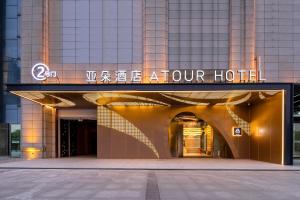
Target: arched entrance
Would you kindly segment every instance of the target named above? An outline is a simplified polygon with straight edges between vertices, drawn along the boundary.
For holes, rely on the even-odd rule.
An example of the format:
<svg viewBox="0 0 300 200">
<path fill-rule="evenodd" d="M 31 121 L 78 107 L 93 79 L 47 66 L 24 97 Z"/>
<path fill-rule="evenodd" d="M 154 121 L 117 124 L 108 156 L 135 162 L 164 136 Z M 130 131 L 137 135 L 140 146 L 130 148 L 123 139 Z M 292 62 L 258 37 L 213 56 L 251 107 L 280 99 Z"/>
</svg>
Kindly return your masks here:
<svg viewBox="0 0 300 200">
<path fill-rule="evenodd" d="M 227 143 L 219 131 L 205 121 L 199 118 L 194 114 L 190 112 L 182 112 L 175 116 L 171 121 L 169 127 L 169 142 L 170 152 L 173 157 L 191 157 L 214 158 L 231 158 L 233 157 L 230 149 Z"/>
</svg>

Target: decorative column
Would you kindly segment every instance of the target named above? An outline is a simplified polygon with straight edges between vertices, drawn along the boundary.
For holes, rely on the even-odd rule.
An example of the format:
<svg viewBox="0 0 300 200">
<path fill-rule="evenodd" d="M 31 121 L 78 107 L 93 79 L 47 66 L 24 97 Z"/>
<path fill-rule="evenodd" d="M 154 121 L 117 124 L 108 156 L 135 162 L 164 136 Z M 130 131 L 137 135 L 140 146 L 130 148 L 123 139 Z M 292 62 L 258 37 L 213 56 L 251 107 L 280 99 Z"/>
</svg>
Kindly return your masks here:
<svg viewBox="0 0 300 200">
<path fill-rule="evenodd" d="M 22 42 L 21 71 L 21 83 L 33 83 L 35 82 L 31 76 L 31 68 L 35 63 L 42 62 L 47 64 L 48 58 L 48 45 L 47 47 L 48 39 L 47 26 L 48 0 L 24 0 L 22 3 Z M 21 147 L 23 158 L 30 159 L 40 158 L 46 155 L 44 151 L 46 142 L 45 129 L 45 122 L 48 122 L 44 118 L 42 105 L 23 99 L 21 101 L 21 120 L 22 132 Z M 55 134 L 54 129 L 51 134 Z"/>
<path fill-rule="evenodd" d="M 252 70 L 256 69 L 255 46 L 255 0 L 246 1 L 242 0 L 230 0 L 230 8 L 229 17 L 230 21 L 229 27 L 230 39 L 229 37 L 230 43 L 230 51 L 229 68 L 233 70 L 241 70 L 239 69 L 248 70 Z"/>
<path fill-rule="evenodd" d="M 144 71 L 144 82 L 148 82 L 150 78 L 153 71 L 155 71 L 159 79 L 159 80 L 163 80 L 163 74 L 160 73 L 161 70 L 167 70 L 168 64 L 168 14 L 167 16 L 168 10 L 168 2 L 165 0 L 145 0 L 144 3 Z"/>
</svg>

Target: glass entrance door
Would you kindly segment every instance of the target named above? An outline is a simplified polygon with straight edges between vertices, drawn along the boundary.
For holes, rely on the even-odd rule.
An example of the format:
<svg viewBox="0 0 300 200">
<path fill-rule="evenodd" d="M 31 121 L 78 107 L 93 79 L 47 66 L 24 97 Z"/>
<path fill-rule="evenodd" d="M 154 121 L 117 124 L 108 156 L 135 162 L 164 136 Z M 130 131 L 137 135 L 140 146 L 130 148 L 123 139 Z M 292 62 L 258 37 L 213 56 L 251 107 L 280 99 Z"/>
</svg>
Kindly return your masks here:
<svg viewBox="0 0 300 200">
<path fill-rule="evenodd" d="M 175 116 L 170 125 L 169 130 L 169 138 L 170 152 L 173 157 L 214 157 L 214 135 L 213 128 L 205 121 L 197 117 L 192 113 L 186 112 L 182 112 Z"/>
<path fill-rule="evenodd" d="M 186 157 L 197 157 L 201 156 L 201 142 L 205 141 L 203 140 L 201 140 L 201 135 L 202 131 L 201 128 L 194 128 L 184 127 L 183 130 L 183 156 Z"/>
<path fill-rule="evenodd" d="M 69 120 L 61 119 L 60 122 L 60 157 L 82 156 L 85 155 L 97 155 L 97 124 L 96 120 Z"/>
<path fill-rule="evenodd" d="M 205 124 L 193 123 L 185 123 L 183 129 L 183 156 L 186 157 L 211 157 L 212 155 L 213 138 L 212 129 L 209 125 Z"/>
</svg>

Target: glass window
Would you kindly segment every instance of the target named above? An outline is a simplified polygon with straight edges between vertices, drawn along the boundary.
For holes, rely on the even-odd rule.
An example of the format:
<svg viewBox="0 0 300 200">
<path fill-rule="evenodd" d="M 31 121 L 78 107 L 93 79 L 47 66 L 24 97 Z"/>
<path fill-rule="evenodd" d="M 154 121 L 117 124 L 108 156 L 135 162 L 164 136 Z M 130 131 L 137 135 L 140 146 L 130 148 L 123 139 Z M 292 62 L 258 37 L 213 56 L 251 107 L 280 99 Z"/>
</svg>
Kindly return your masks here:
<svg viewBox="0 0 300 200">
<path fill-rule="evenodd" d="M 294 126 L 294 157 L 300 157 L 300 123 L 295 123 Z"/>
<path fill-rule="evenodd" d="M 300 130 L 296 131 L 295 132 L 295 141 L 299 141 L 300 143 Z"/>
<path fill-rule="evenodd" d="M 11 146 L 11 156 L 14 157 L 21 157 L 21 151 L 20 147 L 21 141 L 21 125 L 19 124 L 10 124 L 10 130 Z"/>
<path fill-rule="evenodd" d="M 5 38 L 8 39 L 15 39 L 17 38 L 18 30 L 18 22 L 17 18 L 13 19 L 6 19 L 5 32 Z"/>
<path fill-rule="evenodd" d="M 6 0 L 6 5 L 9 6 L 17 5 L 18 4 L 18 0 L 8 0 L 7 2 Z"/>
<path fill-rule="evenodd" d="M 5 47 L 5 55 L 8 57 L 13 58 L 17 58 L 18 56 L 18 40 L 16 39 L 12 40 L 6 40 Z"/>
<path fill-rule="evenodd" d="M 16 6 L 6 6 L 6 18 L 17 18 L 18 11 L 18 7 Z"/>
</svg>

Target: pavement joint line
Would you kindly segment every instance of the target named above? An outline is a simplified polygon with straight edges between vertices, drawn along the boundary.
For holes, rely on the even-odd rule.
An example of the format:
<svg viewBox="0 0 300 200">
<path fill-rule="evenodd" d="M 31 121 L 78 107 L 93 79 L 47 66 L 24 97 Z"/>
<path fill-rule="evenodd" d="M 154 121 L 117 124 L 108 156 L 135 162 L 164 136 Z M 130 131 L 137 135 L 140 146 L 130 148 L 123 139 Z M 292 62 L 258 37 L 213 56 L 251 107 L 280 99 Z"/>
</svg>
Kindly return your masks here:
<svg viewBox="0 0 300 200">
<path fill-rule="evenodd" d="M 148 174 L 147 179 L 147 183 L 145 196 L 145 200 L 160 200 L 160 194 L 156 175 L 154 171 L 150 171 Z"/>
<path fill-rule="evenodd" d="M 200 169 L 179 169 L 169 168 L 171 169 L 165 168 L 164 169 L 158 168 L 68 168 L 46 167 L 48 168 L 40 167 L 41 168 L 33 167 L 0 167 L 0 171 L 1 169 L 22 170 L 69 170 L 105 170 L 110 171 L 108 170 L 123 171 L 260 171 L 265 172 L 263 171 L 282 172 L 300 172 L 300 169 L 210 169 L 206 168 Z"/>
</svg>

